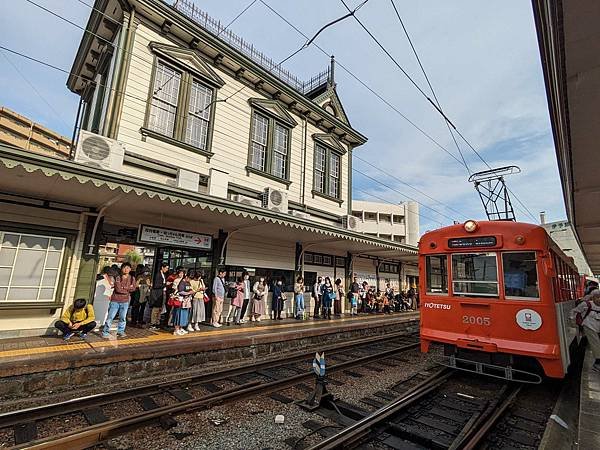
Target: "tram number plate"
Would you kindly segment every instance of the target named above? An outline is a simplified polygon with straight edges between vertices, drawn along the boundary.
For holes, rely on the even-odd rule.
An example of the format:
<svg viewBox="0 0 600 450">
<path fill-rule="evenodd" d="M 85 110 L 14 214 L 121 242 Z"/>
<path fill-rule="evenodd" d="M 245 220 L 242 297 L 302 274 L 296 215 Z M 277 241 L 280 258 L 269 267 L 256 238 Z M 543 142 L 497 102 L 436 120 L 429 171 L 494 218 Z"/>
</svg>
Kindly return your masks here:
<svg viewBox="0 0 600 450">
<path fill-rule="evenodd" d="M 475 316 L 463 315 L 462 318 L 462 323 L 465 324 L 475 325 L 490 326 L 491 324 L 491 318 L 489 317 Z"/>
</svg>

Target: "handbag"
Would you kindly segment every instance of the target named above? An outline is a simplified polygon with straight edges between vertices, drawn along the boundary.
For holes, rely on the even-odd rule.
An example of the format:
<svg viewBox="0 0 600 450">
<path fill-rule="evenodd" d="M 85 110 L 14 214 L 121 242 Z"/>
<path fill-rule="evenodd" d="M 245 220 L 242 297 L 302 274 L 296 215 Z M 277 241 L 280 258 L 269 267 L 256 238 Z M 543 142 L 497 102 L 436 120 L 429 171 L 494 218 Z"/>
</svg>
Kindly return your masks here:
<svg viewBox="0 0 600 450">
<path fill-rule="evenodd" d="M 204 303 L 208 303 L 210 302 L 210 298 L 206 292 L 203 295 L 203 301 Z"/>
<path fill-rule="evenodd" d="M 169 298 L 167 302 L 167 305 L 173 308 L 178 308 L 182 306 L 182 299 L 176 294 L 172 294 Z"/>
</svg>

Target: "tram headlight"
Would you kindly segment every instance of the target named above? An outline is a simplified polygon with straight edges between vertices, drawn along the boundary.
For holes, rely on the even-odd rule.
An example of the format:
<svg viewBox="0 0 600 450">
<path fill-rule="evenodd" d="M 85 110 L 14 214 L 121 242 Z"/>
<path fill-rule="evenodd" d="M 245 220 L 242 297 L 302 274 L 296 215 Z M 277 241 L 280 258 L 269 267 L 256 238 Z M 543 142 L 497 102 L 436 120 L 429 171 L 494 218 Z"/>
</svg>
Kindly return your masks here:
<svg viewBox="0 0 600 450">
<path fill-rule="evenodd" d="M 464 223 L 464 228 L 466 232 L 471 233 L 476 231 L 478 227 L 478 223 L 476 221 L 472 220 L 469 220 Z"/>
</svg>

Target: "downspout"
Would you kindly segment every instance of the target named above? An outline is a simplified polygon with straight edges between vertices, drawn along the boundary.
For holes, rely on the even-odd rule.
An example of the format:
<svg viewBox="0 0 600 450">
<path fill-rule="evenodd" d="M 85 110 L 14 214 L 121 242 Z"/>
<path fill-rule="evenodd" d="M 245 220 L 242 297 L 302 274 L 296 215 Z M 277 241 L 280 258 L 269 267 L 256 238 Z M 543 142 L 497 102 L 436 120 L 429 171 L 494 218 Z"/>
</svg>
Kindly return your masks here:
<svg viewBox="0 0 600 450">
<path fill-rule="evenodd" d="M 115 107 L 115 98 L 118 92 L 118 91 L 114 89 L 120 75 L 120 71 L 123 64 L 124 59 L 126 56 L 124 49 L 125 42 L 127 34 L 125 30 L 128 25 L 128 20 L 124 19 L 122 25 L 121 31 L 116 49 L 114 57 L 115 59 L 115 63 L 111 79 L 108 85 L 109 90 L 108 94 L 109 98 L 106 114 L 106 118 L 111 118 Z M 103 133 L 106 134 L 110 131 L 112 120 L 106 122 L 105 120 Z"/>
<path fill-rule="evenodd" d="M 303 130 L 302 147 L 303 145 L 302 164 L 303 169 L 302 176 L 302 185 L 301 204 L 305 207 L 305 201 L 306 179 L 306 170 L 307 148 L 307 124 L 308 124 L 306 116 L 302 115 Z"/>
<path fill-rule="evenodd" d="M 69 154 L 69 160 L 74 159 L 76 144 L 77 144 L 76 140 L 78 137 L 78 126 L 80 119 L 81 111 L 83 103 L 83 98 L 84 97 L 80 96 L 77 112 L 74 124 L 71 142 L 71 146 Z"/>
<path fill-rule="evenodd" d="M 127 74 L 129 69 L 129 65 L 131 58 L 131 51 L 133 35 L 133 31 L 135 16 L 135 7 L 132 6 L 131 12 L 129 16 L 125 44 L 121 51 L 122 59 L 119 69 L 118 81 L 114 91 L 115 93 L 114 102 L 111 113 L 111 120 L 107 132 L 107 137 L 115 139 L 118 133 L 119 124 L 121 119 L 124 96 L 124 92 L 123 91 Z"/>
</svg>

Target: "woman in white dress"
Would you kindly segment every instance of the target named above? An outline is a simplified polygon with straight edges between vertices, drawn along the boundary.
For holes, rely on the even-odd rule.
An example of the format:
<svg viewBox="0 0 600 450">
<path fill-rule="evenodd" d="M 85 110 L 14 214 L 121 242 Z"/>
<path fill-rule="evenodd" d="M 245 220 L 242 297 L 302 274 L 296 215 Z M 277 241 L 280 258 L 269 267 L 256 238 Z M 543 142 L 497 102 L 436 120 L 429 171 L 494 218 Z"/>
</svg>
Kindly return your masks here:
<svg viewBox="0 0 600 450">
<path fill-rule="evenodd" d="M 99 330 L 106 320 L 110 299 L 113 293 L 114 287 L 114 281 L 113 270 L 109 265 L 103 268 L 102 273 L 97 280 L 95 289 L 93 306 L 98 326 L 95 331 Z"/>
</svg>

